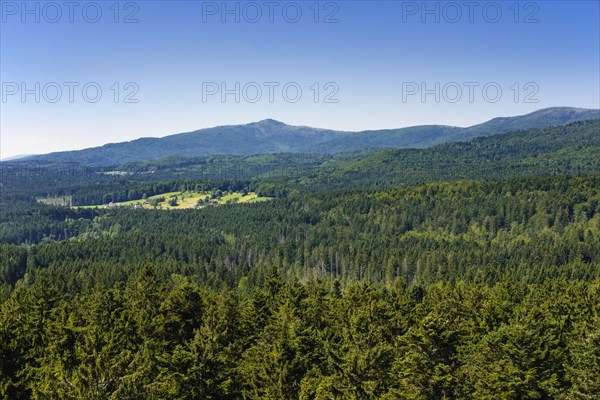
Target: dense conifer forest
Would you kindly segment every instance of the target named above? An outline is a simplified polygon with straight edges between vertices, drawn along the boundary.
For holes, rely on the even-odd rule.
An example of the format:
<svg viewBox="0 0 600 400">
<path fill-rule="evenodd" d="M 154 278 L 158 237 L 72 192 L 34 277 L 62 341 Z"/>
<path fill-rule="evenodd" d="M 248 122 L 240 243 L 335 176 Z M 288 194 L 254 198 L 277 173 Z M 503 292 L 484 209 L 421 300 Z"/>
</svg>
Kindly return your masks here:
<svg viewBox="0 0 600 400">
<path fill-rule="evenodd" d="M 220 157 L 196 159 L 176 158 L 104 168 L 51 165 L 3 163 L 0 202 L 0 397 L 10 399 L 591 399 L 600 398 L 600 123 L 586 121 L 565 126 L 534 129 L 417 150 L 391 150 L 331 155 Z M 76 206 L 142 199 L 169 191 L 249 190 L 275 198 L 269 202 L 166 211 L 125 207 L 88 209 Z M 252 163 L 255 173 L 241 176 L 203 178 L 198 171 L 219 159 L 227 165 Z M 68 196 L 68 206 L 38 201 Z"/>
</svg>

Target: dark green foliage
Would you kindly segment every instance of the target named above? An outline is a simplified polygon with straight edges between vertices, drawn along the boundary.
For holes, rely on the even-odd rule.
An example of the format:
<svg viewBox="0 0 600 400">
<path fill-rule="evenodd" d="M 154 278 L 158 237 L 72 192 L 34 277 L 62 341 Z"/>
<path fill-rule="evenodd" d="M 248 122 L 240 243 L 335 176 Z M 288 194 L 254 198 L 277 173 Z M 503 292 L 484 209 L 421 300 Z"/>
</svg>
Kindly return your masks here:
<svg viewBox="0 0 600 400">
<path fill-rule="evenodd" d="M 600 176 L 535 178 L 522 180 L 440 183 L 372 192 L 330 192 L 257 204 L 172 212 L 121 209 L 98 211 L 76 221 L 76 238 L 31 246 L 2 244 L 0 258 L 4 292 L 0 309 L 0 394 L 9 398 L 149 398 L 396 399 L 597 398 L 600 237 Z"/>
<path fill-rule="evenodd" d="M 59 296 L 50 283 L 42 278 L 32 286 L 18 288 L 0 307 L 0 394 L 6 398 L 127 398 L 220 399 L 250 398 L 295 399 L 446 399 L 598 398 L 598 328 L 597 306 L 600 301 L 599 282 L 553 279 L 542 285 L 530 285 L 505 280 L 492 286 L 463 281 L 423 286 L 422 302 L 416 302 L 409 287 L 400 280 L 387 287 L 361 282 L 351 284 L 338 296 L 333 281 L 312 279 L 303 284 L 272 275 L 249 296 L 240 297 L 230 290 L 206 288 L 176 275 L 162 282 L 157 279 L 151 266 L 143 266 L 125 287 L 89 289 L 76 296 Z M 508 300 L 512 303 L 502 311 L 495 306 Z"/>
<path fill-rule="evenodd" d="M 555 277 L 586 280 L 598 278 L 600 261 L 600 176 L 577 178 L 551 178 L 503 181 L 463 182 L 431 184 L 376 192 L 330 192 L 263 203 L 193 210 L 167 211 L 119 209 L 91 212 L 91 219 L 80 218 L 71 222 L 76 238 L 31 246 L 26 253 L 20 245 L 2 245 L 1 283 L 13 285 L 27 273 L 36 276 L 41 270 L 49 273 L 62 291 L 72 292 L 100 283 L 108 287 L 127 278 L 133 270 L 148 262 L 156 263 L 158 276 L 162 279 L 173 273 L 183 273 L 210 285 L 224 284 L 235 288 L 244 281 L 251 286 L 263 282 L 273 267 L 282 267 L 287 275 L 302 279 L 330 275 L 344 283 L 367 278 L 375 282 L 389 282 L 400 277 L 413 284 L 469 278 L 494 283 L 507 274 L 532 283 Z"/>
</svg>

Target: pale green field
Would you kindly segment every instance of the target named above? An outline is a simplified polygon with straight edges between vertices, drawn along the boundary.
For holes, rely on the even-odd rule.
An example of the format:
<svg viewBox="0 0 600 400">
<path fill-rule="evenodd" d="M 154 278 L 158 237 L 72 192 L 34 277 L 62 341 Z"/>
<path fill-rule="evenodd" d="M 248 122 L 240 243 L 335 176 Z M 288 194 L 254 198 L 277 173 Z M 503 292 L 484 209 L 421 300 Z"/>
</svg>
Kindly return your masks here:
<svg viewBox="0 0 600 400">
<path fill-rule="evenodd" d="M 170 193 L 166 193 L 158 195 L 148 197 L 147 200 L 163 197 L 167 200 L 168 200 L 173 196 L 180 196 L 182 192 L 168 192 Z M 145 200 L 131 200 L 133 201 L 129 201 L 117 203 L 114 203 L 118 205 L 123 206 L 132 205 L 136 203 L 138 203 L 142 204 Z"/>
<path fill-rule="evenodd" d="M 115 207 L 132 206 L 138 204 L 140 208 L 151 209 L 155 208 L 149 204 L 144 204 L 144 202 L 153 199 L 164 197 L 165 201 L 158 203 L 156 209 L 163 210 L 167 210 L 188 209 L 196 206 L 200 208 L 206 207 L 210 205 L 197 206 L 198 199 L 204 199 L 212 195 L 208 192 L 170 192 L 149 197 L 145 200 L 135 200 L 117 203 L 113 203 Z M 213 202 L 212 206 L 217 205 L 223 205 L 229 202 L 232 204 L 239 203 L 253 203 L 271 200 L 269 197 L 258 197 L 256 193 L 250 192 L 245 196 L 239 191 L 234 193 L 225 195 L 218 199 L 209 199 L 209 202 Z M 105 208 L 105 205 L 93 205 L 91 206 L 79 206 L 73 208 Z M 177 206 L 170 206 L 168 203 L 171 198 L 177 196 Z"/>
</svg>

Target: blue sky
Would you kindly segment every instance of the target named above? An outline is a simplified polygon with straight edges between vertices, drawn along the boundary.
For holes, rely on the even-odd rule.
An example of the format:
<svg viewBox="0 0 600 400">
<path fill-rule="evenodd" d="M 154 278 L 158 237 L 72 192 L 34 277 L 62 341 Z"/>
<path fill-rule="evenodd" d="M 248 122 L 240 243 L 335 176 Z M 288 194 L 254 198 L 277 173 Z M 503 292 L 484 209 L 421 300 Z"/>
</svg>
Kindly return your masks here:
<svg viewBox="0 0 600 400">
<path fill-rule="evenodd" d="M 74 149 L 150 136 L 161 136 L 219 125 L 244 123 L 271 118 L 291 124 L 346 130 L 392 128 L 423 124 L 472 125 L 499 116 L 519 115 L 554 105 L 600 109 L 600 9 L 598 1 L 476 2 L 336 1 L 209 2 L 201 1 L 115 1 L 33 2 L 0 0 L 0 79 L 2 83 L 0 157 Z"/>
</svg>

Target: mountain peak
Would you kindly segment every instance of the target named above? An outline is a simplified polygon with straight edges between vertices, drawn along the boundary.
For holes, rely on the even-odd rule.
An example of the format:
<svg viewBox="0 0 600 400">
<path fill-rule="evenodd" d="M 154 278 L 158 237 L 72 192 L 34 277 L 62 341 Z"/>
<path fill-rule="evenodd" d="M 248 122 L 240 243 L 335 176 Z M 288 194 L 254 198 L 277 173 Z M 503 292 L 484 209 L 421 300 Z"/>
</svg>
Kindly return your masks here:
<svg viewBox="0 0 600 400">
<path fill-rule="evenodd" d="M 273 119 L 268 118 L 251 124 L 249 125 L 255 125 L 267 127 L 275 127 L 275 126 L 279 127 L 284 126 L 288 126 L 284 123 Z"/>
</svg>

